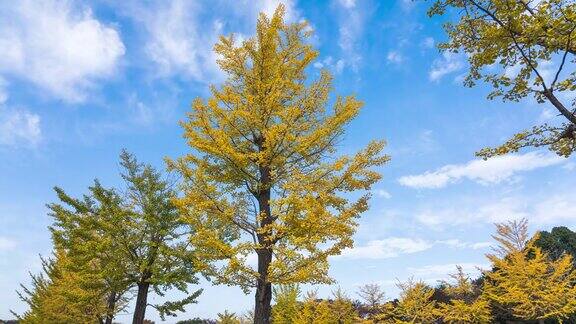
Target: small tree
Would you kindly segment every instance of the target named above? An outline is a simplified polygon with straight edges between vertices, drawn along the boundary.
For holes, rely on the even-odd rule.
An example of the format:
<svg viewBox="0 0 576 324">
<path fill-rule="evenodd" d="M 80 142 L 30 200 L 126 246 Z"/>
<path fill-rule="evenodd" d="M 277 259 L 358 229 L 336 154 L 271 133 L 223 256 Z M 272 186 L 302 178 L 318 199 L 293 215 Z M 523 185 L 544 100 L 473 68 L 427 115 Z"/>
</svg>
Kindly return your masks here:
<svg viewBox="0 0 576 324">
<path fill-rule="evenodd" d="M 33 285 L 29 288 L 21 284 L 22 292 L 18 292 L 19 298 L 29 306 L 29 310 L 22 315 L 15 314 L 21 323 L 35 324 L 50 323 L 87 323 L 102 322 L 107 315 L 105 295 L 100 286 L 90 286 L 90 281 L 95 280 L 85 273 L 70 271 L 70 260 L 64 251 L 56 250 L 53 259 L 42 259 L 42 273 L 38 275 L 31 275 Z"/>
<path fill-rule="evenodd" d="M 190 234 L 190 227 L 182 222 L 176 208 L 172 202 L 176 195 L 170 184 L 151 166 L 138 163 L 132 155 L 123 150 L 121 155 L 122 177 L 126 184 L 123 196 L 117 190 L 103 188 L 97 180 L 90 189 L 90 194 L 82 199 L 75 199 L 69 196 L 61 189 L 56 189 L 62 204 L 53 204 L 49 206 L 56 221 L 52 228 L 55 243 L 68 251 L 78 265 L 95 264 L 95 269 L 110 286 L 110 293 L 120 295 L 125 290 L 136 289 L 136 302 L 133 319 L 133 323 L 142 324 L 148 304 L 147 299 L 150 289 L 162 297 L 168 289 L 175 288 L 187 293 L 188 285 L 197 282 L 192 261 L 187 242 L 183 238 Z M 166 302 L 160 305 L 154 305 L 162 317 L 182 311 L 184 306 L 195 301 L 201 291 L 197 291 L 182 300 Z"/>
<path fill-rule="evenodd" d="M 565 255 L 556 261 L 552 260 L 538 247 L 534 243 L 534 239 L 527 241 L 524 245 L 520 244 L 527 235 L 526 221 L 512 222 L 498 225 L 495 238 L 501 243 L 499 253 L 486 255 L 492 263 L 493 270 L 485 272 L 484 296 L 501 307 L 509 309 L 514 317 L 526 320 L 537 320 L 543 323 L 547 319 L 553 319 L 561 321 L 567 318 L 576 311 L 576 271 L 573 267 L 571 255 Z"/>
<path fill-rule="evenodd" d="M 274 288 L 274 294 L 275 304 L 272 309 L 272 322 L 280 324 L 284 323 L 288 324 L 293 322 L 297 315 L 299 311 L 300 305 L 298 301 L 300 294 L 300 290 L 298 284 L 292 284 L 288 285 L 281 285 Z"/>
<path fill-rule="evenodd" d="M 443 282 L 444 293 L 450 297 L 450 302 L 439 304 L 439 313 L 442 317 L 443 321 L 449 323 L 479 323 L 491 323 L 492 319 L 490 306 L 488 301 L 482 298 L 478 298 L 480 293 L 473 284 L 469 277 L 463 272 L 462 267 L 457 266 L 457 272 L 450 275 L 454 282 Z"/>
<path fill-rule="evenodd" d="M 440 49 L 448 53 L 461 51 L 467 54 L 470 65 L 469 73 L 465 80 L 466 86 L 473 86 L 479 80 L 483 80 L 495 87 L 489 98 L 501 97 L 505 100 L 518 101 L 528 96 L 533 96 L 538 103 L 550 103 L 562 117 L 563 122 L 555 125 L 543 124 L 517 134 L 499 147 L 483 149 L 476 154 L 485 158 L 492 156 L 514 152 L 524 147 L 533 146 L 547 146 L 558 154 L 564 156 L 570 156 L 576 149 L 576 111 L 570 108 L 576 103 L 562 98 L 561 93 L 576 90 L 576 73 L 570 68 L 576 59 L 576 2 L 569 0 L 544 0 L 540 1 L 518 0 L 437 0 L 429 12 L 430 15 L 441 15 L 451 8 L 460 11 L 459 21 L 444 25 L 449 37 L 448 42 L 441 44 Z"/>
<path fill-rule="evenodd" d="M 211 87 L 212 97 L 206 101 L 199 99 L 194 100 L 188 121 L 182 123 L 187 141 L 193 152 L 175 161 L 168 161 L 169 166 L 183 176 L 184 196 L 176 201 L 184 218 L 195 230 L 190 239 L 197 251 L 198 267 L 218 284 L 238 285 L 246 291 L 255 290 L 255 324 L 268 324 L 271 316 L 272 285 L 294 283 L 330 283 L 328 257 L 352 246 L 352 235 L 357 227 L 356 220 L 368 207 L 368 192 L 353 201 L 350 195 L 343 197 L 344 193 L 368 190 L 381 176 L 370 168 L 384 164 L 389 157 L 381 156 L 384 142 L 374 142 L 352 157 L 337 157 L 337 145 L 346 125 L 358 114 L 362 104 L 352 96 L 334 98 L 333 107 L 329 109 L 332 78 L 328 71 L 322 71 L 318 80 L 307 82 L 306 69 L 319 54 L 304 41 L 311 35 L 305 22 L 286 24 L 283 19 L 285 7 L 279 6 L 271 19 L 261 14 L 258 20 L 255 36 L 239 44 L 233 37 L 222 37 L 214 50 L 221 57 L 218 62 L 228 78 L 222 87 Z M 248 254 L 255 254 L 258 261 L 254 269 L 247 262 Z"/>
<path fill-rule="evenodd" d="M 401 289 L 400 297 L 397 303 L 387 304 L 383 307 L 381 313 L 377 316 L 376 321 L 380 321 L 384 323 L 434 323 L 439 317 L 437 314 L 436 302 L 432 298 L 435 290 L 422 282 L 411 279 L 406 282 L 400 282 L 396 285 Z"/>
<path fill-rule="evenodd" d="M 360 286 L 357 294 L 365 301 L 367 308 L 368 318 L 371 319 L 377 314 L 381 305 L 385 300 L 385 294 L 380 285 L 376 284 L 364 284 L 366 285 Z"/>
<path fill-rule="evenodd" d="M 235 313 L 229 312 L 226 310 L 222 313 L 218 313 L 217 316 L 218 318 L 217 323 L 220 324 L 240 324 L 240 320 L 238 318 Z"/>
</svg>

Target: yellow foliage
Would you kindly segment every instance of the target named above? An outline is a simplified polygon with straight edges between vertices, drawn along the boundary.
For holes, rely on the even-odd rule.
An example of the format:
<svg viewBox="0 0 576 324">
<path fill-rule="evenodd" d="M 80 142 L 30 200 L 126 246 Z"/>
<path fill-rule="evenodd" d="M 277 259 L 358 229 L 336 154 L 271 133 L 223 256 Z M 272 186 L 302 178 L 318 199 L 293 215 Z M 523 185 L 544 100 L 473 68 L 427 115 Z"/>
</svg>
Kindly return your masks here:
<svg viewBox="0 0 576 324">
<path fill-rule="evenodd" d="M 332 77 L 328 71 L 322 71 L 317 80 L 307 81 L 305 70 L 319 54 L 304 40 L 311 35 L 306 23 L 286 24 L 283 19 L 284 7 L 280 5 L 271 19 L 260 14 L 255 36 L 240 43 L 233 36 L 221 38 L 214 51 L 220 56 L 218 64 L 229 77 L 223 85 L 211 88 L 212 96 L 206 100 L 195 99 L 187 121 L 182 123 L 184 136 L 193 152 L 177 160 L 168 160 L 168 165 L 183 176 L 183 196 L 176 201 L 184 218 L 195 230 L 190 239 L 197 252 L 196 267 L 220 283 L 238 285 L 246 289 L 257 286 L 265 288 L 266 283 L 329 283 L 327 256 L 339 254 L 344 248 L 352 246 L 352 235 L 357 227 L 356 220 L 367 207 L 369 196 L 367 191 L 381 176 L 371 167 L 383 165 L 389 158 L 381 154 L 384 142 L 372 142 L 362 151 L 352 156 L 336 156 L 336 145 L 344 132 L 344 128 L 359 112 L 362 103 L 352 96 L 336 97 L 331 108 L 329 95 L 332 89 Z M 246 261 L 252 253 L 258 257 L 259 269 L 253 269 Z M 342 193 L 364 191 L 359 199 L 344 198 Z"/>
<path fill-rule="evenodd" d="M 514 233 L 512 223 L 499 225 L 497 237 L 498 236 L 508 252 L 506 255 L 487 254 L 494 270 L 485 272 L 484 296 L 488 299 L 511 310 L 512 314 L 520 319 L 532 320 L 555 319 L 561 321 L 576 311 L 576 271 L 573 267 L 571 255 L 565 255 L 556 261 L 551 260 L 541 249 L 534 244 L 535 239 L 529 240 L 523 248 L 515 246 L 505 234 Z M 512 236 L 517 237 L 525 236 L 525 227 L 520 233 Z"/>
<path fill-rule="evenodd" d="M 404 283 L 399 283 L 398 286 L 401 290 L 400 297 L 397 303 L 388 303 L 383 306 L 381 313 L 376 316 L 376 323 L 394 323 L 398 324 L 411 323 L 434 323 L 439 317 L 437 314 L 436 303 L 432 298 L 434 290 L 421 281 L 416 282 L 411 279 Z"/>
</svg>

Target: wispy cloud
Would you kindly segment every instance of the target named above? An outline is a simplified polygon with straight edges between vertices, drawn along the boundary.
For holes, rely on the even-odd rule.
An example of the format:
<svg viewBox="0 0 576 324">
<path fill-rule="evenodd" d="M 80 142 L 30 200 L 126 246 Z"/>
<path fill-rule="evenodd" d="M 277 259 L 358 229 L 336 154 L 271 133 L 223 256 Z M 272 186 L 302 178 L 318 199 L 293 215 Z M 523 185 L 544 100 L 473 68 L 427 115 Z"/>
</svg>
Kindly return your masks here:
<svg viewBox="0 0 576 324">
<path fill-rule="evenodd" d="M 17 109 L 5 106 L 0 104 L 0 145 L 12 147 L 23 146 L 34 147 L 39 143 L 42 137 L 40 122 L 40 116 L 23 109 Z"/>
<path fill-rule="evenodd" d="M 457 239 L 430 241 L 417 238 L 391 237 L 385 239 L 368 241 L 365 245 L 357 246 L 353 248 L 344 250 L 342 254 L 336 258 L 357 259 L 384 259 L 398 257 L 402 255 L 416 253 L 425 251 L 439 245 L 447 246 L 452 248 L 461 249 L 482 249 L 490 246 L 490 242 L 478 242 L 474 243 L 461 241 Z"/>
<path fill-rule="evenodd" d="M 70 2 L 53 0 L 37 1 L 24 0 L 16 2 L 5 2 L 0 5 L 0 53 L 0 72 L 6 76 L 14 75 L 29 81 L 46 90 L 55 97 L 71 102 L 84 101 L 88 92 L 101 79 L 111 77 L 117 68 L 118 62 L 125 52 L 125 48 L 118 31 L 94 18 L 90 8 L 76 9 Z"/>
<path fill-rule="evenodd" d="M 338 13 L 339 33 L 338 44 L 343 53 L 344 61 L 347 66 L 351 67 L 353 71 L 357 71 L 359 67 L 362 57 L 359 46 L 359 42 L 364 30 L 367 17 L 367 13 L 364 7 L 360 6 L 355 0 L 338 0 L 336 3 Z"/>
<path fill-rule="evenodd" d="M 441 58 L 439 58 L 433 61 L 432 66 L 429 73 L 429 79 L 432 81 L 438 81 L 446 75 L 447 75 L 460 70 L 464 67 L 464 61 L 462 55 L 454 53 L 448 52 L 444 52 Z"/>
<path fill-rule="evenodd" d="M 467 226 L 482 224 L 489 224 L 524 218 L 528 219 L 530 223 L 538 226 L 566 224 L 573 224 L 576 220 L 576 198 L 566 194 L 559 193 L 546 197 L 539 195 L 534 197 L 518 196 L 510 196 L 488 201 L 476 199 L 463 200 L 458 203 L 452 203 L 450 207 L 432 207 L 416 212 L 416 221 L 432 229 L 442 229 L 450 227 Z"/>
<path fill-rule="evenodd" d="M 414 188 L 423 189 L 429 189 L 442 188 L 450 184 L 455 183 L 464 178 L 477 182 L 484 185 L 499 183 L 510 179 L 517 173 L 560 164 L 566 160 L 551 153 L 534 152 L 530 152 L 525 154 L 511 154 L 492 158 L 485 161 L 479 159 L 471 161 L 465 164 L 446 165 L 435 171 L 428 171 L 422 174 L 403 176 L 398 181 L 401 185 Z"/>
<path fill-rule="evenodd" d="M 404 58 L 402 54 L 397 51 L 389 51 L 386 58 L 388 62 L 388 63 L 395 64 L 400 64 L 404 62 Z"/>
</svg>

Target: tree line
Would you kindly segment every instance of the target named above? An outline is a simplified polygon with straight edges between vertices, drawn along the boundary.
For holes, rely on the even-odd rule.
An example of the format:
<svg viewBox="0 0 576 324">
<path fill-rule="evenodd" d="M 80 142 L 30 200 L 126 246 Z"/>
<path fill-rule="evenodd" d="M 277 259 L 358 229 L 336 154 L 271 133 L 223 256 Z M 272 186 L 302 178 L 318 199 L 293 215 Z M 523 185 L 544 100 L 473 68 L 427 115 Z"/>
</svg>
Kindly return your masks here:
<svg viewBox="0 0 576 324">
<path fill-rule="evenodd" d="M 185 121 L 180 122 L 190 151 L 179 158 L 166 158 L 167 173 L 140 162 L 126 150 L 119 156 L 124 187 L 110 188 L 95 180 L 82 197 L 72 197 L 61 188 L 54 188 L 59 201 L 48 205 L 53 224 L 49 227 L 54 247 L 53 256 L 42 259 L 43 273 L 31 275 L 31 285 L 22 285 L 19 295 L 30 309 L 17 317 L 24 323 L 112 323 L 119 312 L 132 311 L 134 324 L 144 323 L 148 307 L 155 308 L 163 319 L 184 311 L 185 306 L 196 302 L 202 290 L 189 290 L 203 275 L 214 284 L 236 285 L 247 293 L 254 292 L 254 308 L 247 321 L 257 323 L 355 323 L 359 321 L 390 323 L 480 323 L 500 320 L 561 321 L 571 317 L 576 307 L 575 278 L 571 251 L 549 242 L 554 249 L 539 244 L 545 237 L 544 233 L 529 240 L 525 221 L 498 225 L 496 237 L 501 249 L 487 256 L 493 267 L 478 280 L 471 280 L 459 269 L 451 281 L 434 288 L 420 281 L 399 282 L 400 298 L 383 303 L 383 292 L 376 286 L 365 286 L 359 291 L 365 302 L 354 302 L 337 288 L 332 299 L 320 300 L 314 293 L 302 294 L 299 284 L 331 284 L 328 259 L 351 247 L 359 216 L 368 209 L 371 188 L 380 178 L 381 169 L 391 158 L 383 153 L 385 141 L 375 140 L 353 155 L 341 155 L 338 146 L 350 122 L 359 114 L 363 103 L 353 96 L 333 96 L 332 74 L 323 69 L 315 79 L 308 78 L 307 68 L 320 55 L 307 40 L 312 33 L 306 22 L 286 23 L 282 4 L 271 17 L 260 14 L 254 37 L 240 41 L 233 36 L 223 36 L 213 48 L 228 79 L 219 86 L 211 86 L 208 99 L 196 98 Z M 544 0 L 537 2 L 519 0 L 436 0 L 428 14 L 435 15 L 458 12 L 459 21 L 445 25 L 449 40 L 439 46 L 442 51 L 466 53 L 471 68 L 464 84 L 472 86 L 481 79 L 495 87 L 489 98 L 518 101 L 532 94 L 538 102 L 551 104 L 565 120 L 559 124 L 534 126 L 495 148 L 483 149 L 476 154 L 484 158 L 542 145 L 562 156 L 570 156 L 576 147 L 576 115 L 557 93 L 576 91 L 575 75 L 566 71 L 574 61 L 573 33 L 576 4 L 566 0 Z M 147 299 L 151 292 L 161 297 L 174 288 L 185 293 L 186 298 L 151 305 Z M 551 81 L 542 75 L 543 61 L 560 61 Z M 233 313 L 219 313 L 221 324 L 241 321 Z M 514 75 L 508 73 L 511 67 L 519 71 Z"/>
</svg>

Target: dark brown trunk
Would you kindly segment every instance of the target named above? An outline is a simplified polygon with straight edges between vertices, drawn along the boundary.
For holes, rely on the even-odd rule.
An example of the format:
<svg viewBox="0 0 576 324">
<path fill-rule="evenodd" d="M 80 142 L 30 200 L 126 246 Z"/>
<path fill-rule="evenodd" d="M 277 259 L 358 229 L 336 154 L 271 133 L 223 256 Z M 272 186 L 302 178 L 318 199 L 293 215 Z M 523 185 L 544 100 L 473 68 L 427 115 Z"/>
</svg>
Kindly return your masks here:
<svg viewBox="0 0 576 324">
<path fill-rule="evenodd" d="M 260 277 L 257 281 L 257 285 L 255 299 L 254 324 L 269 324 L 271 315 L 272 286 L 270 282 L 267 282 L 268 267 L 269 267 L 272 257 L 272 253 L 270 249 L 267 249 L 258 251 L 258 270 Z"/>
<path fill-rule="evenodd" d="M 147 299 L 149 287 L 150 284 L 145 281 L 138 284 L 138 289 L 135 309 L 133 317 L 133 324 L 143 324 L 145 317 L 145 313 L 147 305 Z"/>
<path fill-rule="evenodd" d="M 268 279 L 269 267 L 272 260 L 272 246 L 274 243 L 270 237 L 270 233 L 258 234 L 258 241 L 261 248 L 257 250 L 258 262 L 258 269 L 259 277 L 257 280 L 257 284 L 255 297 L 254 324 L 269 324 L 271 315 L 272 286 Z M 257 198 L 259 206 L 259 210 L 262 216 L 260 227 L 264 227 L 272 224 L 274 220 L 271 214 L 270 200 L 271 196 L 270 184 L 271 180 L 269 166 L 260 167 L 260 177 L 261 187 Z"/>
<path fill-rule="evenodd" d="M 107 309 L 105 321 L 105 324 L 112 324 L 113 319 L 115 314 L 116 294 L 115 292 L 111 292 L 107 299 Z"/>
</svg>

